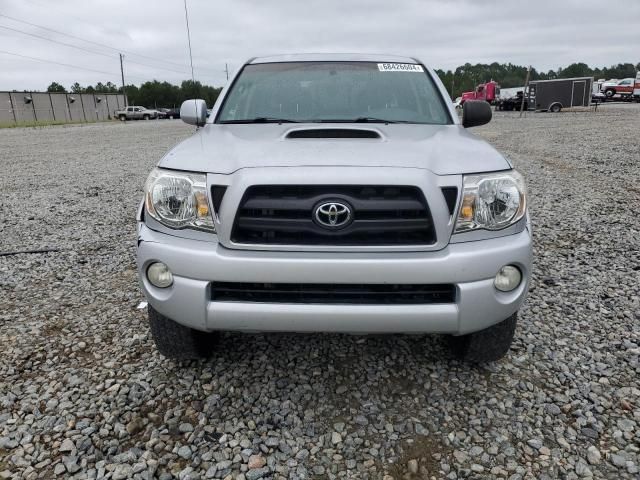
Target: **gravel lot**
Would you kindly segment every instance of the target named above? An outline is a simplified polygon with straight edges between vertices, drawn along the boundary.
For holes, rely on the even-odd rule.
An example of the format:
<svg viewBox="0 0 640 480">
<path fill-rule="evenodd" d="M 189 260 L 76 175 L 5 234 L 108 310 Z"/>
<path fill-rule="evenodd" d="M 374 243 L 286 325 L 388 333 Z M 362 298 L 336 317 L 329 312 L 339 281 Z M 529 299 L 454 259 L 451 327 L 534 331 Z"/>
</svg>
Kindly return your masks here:
<svg viewBox="0 0 640 480">
<path fill-rule="evenodd" d="M 0 478 L 181 478 L 264 478 L 477 479 L 638 478 L 640 463 L 640 301 L 638 292 L 640 239 L 637 217 L 640 206 L 640 105 L 602 106 L 597 113 L 528 114 L 523 120 L 510 113 L 496 114 L 493 123 L 475 130 L 509 156 L 528 179 L 535 236 L 535 270 L 533 287 L 522 313 L 514 348 L 505 360 L 481 368 L 451 360 L 440 336 L 227 335 L 219 352 L 208 362 L 177 364 L 158 356 L 148 332 L 145 312 L 136 308 L 142 297 L 137 284 L 134 255 L 135 211 L 147 172 L 166 149 L 193 131 L 178 121 L 0 130 L 0 401 Z M 48 253 L 3 255 L 14 250 L 58 249 Z"/>
</svg>

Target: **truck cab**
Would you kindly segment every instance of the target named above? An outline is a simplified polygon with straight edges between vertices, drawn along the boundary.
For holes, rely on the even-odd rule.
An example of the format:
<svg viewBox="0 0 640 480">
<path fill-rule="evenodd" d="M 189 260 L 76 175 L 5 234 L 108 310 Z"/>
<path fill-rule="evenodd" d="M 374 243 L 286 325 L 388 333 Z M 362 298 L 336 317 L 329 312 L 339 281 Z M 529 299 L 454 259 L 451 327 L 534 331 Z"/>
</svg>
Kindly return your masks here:
<svg viewBox="0 0 640 480">
<path fill-rule="evenodd" d="M 634 94 L 634 78 L 630 78 L 632 77 L 620 80 L 615 83 L 611 84 L 607 82 L 604 86 L 604 93 L 606 97 L 610 99 L 616 95 L 619 95 L 623 97 L 627 97 Z"/>
<path fill-rule="evenodd" d="M 486 101 L 489 103 L 493 103 L 499 98 L 500 92 L 500 87 L 498 83 L 492 80 L 488 82 L 480 84 L 476 87 L 474 91 L 470 92 L 464 92 L 462 95 L 461 104 L 468 100 L 481 100 Z"/>
</svg>

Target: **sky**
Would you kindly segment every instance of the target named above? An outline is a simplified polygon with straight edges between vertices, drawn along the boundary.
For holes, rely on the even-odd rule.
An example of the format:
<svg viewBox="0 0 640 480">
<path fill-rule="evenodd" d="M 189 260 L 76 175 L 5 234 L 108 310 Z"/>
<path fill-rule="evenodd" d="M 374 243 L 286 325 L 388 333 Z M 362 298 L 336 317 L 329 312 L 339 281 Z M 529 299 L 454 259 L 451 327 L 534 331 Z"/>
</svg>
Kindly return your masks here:
<svg viewBox="0 0 640 480">
<path fill-rule="evenodd" d="M 348 52 L 391 53 L 417 57 L 433 68 L 452 69 L 465 63 L 511 62 L 545 71 L 580 61 L 599 67 L 625 62 L 640 63 L 640 0 L 628 0 L 430 0 L 187 0 L 195 77 L 205 84 L 221 86 L 226 83 L 225 64 L 232 72 L 250 57 L 279 53 L 310 52 Z M 76 81 L 83 85 L 111 82 L 121 85 L 119 52 L 123 52 L 126 84 L 137 84 L 154 79 L 176 83 L 191 77 L 183 0 L 0 0 L 0 90 L 44 90 L 54 80 L 67 88 Z"/>
</svg>

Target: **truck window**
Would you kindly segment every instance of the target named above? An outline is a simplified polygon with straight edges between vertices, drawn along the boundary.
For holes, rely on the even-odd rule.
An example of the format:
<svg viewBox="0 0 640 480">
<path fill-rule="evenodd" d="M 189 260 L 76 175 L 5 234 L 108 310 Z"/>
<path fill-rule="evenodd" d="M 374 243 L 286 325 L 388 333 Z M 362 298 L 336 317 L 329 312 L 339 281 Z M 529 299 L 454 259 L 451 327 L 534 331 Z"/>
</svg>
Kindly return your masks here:
<svg viewBox="0 0 640 480">
<path fill-rule="evenodd" d="M 411 64 L 381 64 L 370 62 L 284 62 L 246 65 L 233 84 L 222 105 L 216 123 L 241 123 L 257 118 L 286 119 L 299 122 L 349 122 L 365 118 L 382 121 L 424 124 L 451 124 L 452 120 L 441 95 L 430 75 L 422 66 Z"/>
</svg>

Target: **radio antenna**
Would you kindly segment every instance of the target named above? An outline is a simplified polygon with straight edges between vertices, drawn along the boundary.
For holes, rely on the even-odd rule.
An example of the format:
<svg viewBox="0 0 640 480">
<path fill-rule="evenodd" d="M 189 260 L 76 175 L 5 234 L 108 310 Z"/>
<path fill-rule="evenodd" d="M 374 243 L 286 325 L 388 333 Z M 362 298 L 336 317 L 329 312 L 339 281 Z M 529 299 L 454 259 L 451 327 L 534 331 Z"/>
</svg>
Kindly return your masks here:
<svg viewBox="0 0 640 480">
<path fill-rule="evenodd" d="M 191 41 L 189 22 L 188 13 L 187 0 L 184 0 L 184 4 L 185 16 L 186 26 L 188 41 L 190 63 L 192 82 L 194 89 L 195 94 L 195 78 L 193 64 Z M 197 103 L 194 97 L 194 107 L 196 107 Z M 196 126 L 196 131 L 198 130 L 198 126 Z"/>
</svg>

